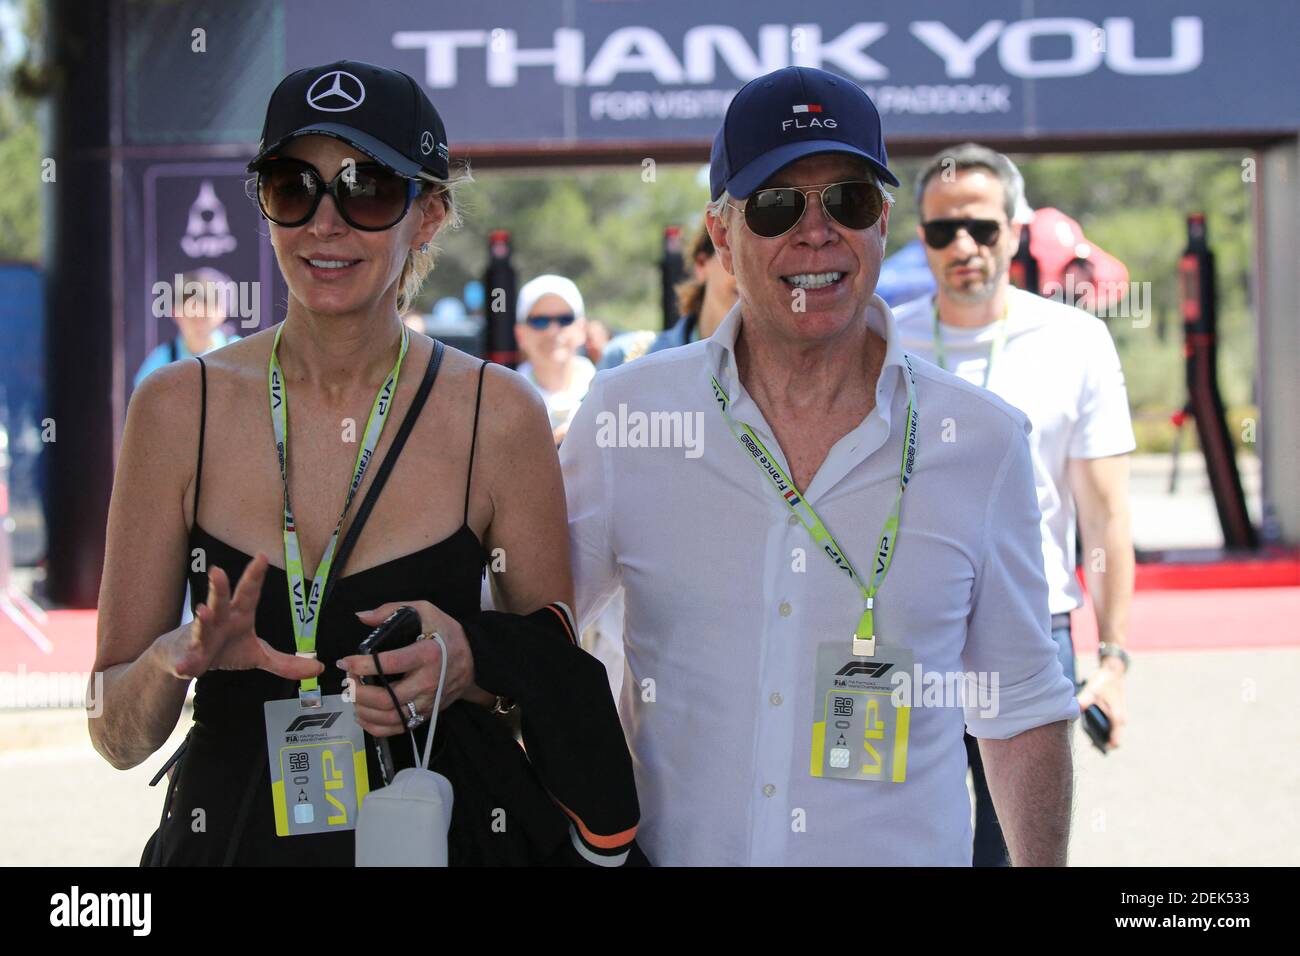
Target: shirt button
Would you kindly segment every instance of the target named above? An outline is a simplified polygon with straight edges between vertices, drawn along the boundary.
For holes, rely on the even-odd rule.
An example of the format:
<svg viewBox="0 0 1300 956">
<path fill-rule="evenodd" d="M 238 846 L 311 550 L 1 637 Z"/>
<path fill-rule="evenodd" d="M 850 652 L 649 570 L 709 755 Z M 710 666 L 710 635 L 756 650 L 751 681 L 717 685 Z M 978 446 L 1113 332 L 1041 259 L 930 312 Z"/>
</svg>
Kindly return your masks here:
<svg viewBox="0 0 1300 956">
<path fill-rule="evenodd" d="M 788 518 L 787 522 L 789 526 L 794 527 L 799 525 L 800 521 L 799 517 L 795 514 L 791 514 Z"/>
<path fill-rule="evenodd" d="M 780 706 L 783 702 L 783 698 L 782 694 L 778 692 L 773 692 L 769 698 L 770 702 L 773 706 Z"/>
<path fill-rule="evenodd" d="M 783 601 L 779 606 L 779 614 L 784 617 L 789 617 L 792 612 L 792 605 L 787 601 Z"/>
<path fill-rule="evenodd" d="M 776 791 L 776 787 L 770 783 L 765 785 L 762 789 L 763 794 L 767 797 L 772 797 Z"/>
</svg>

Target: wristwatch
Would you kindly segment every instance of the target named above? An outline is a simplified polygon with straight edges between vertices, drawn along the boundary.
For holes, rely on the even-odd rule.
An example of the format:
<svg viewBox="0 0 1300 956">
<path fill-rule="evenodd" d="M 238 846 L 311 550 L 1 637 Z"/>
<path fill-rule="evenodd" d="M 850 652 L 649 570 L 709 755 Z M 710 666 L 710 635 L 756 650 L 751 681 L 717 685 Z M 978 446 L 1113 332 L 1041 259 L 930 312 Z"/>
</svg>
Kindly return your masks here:
<svg viewBox="0 0 1300 956">
<path fill-rule="evenodd" d="M 1130 656 L 1123 647 L 1116 645 L 1103 642 L 1099 644 L 1098 653 L 1099 661 L 1109 657 L 1116 657 L 1120 659 L 1124 666 L 1125 674 L 1131 668 L 1131 660 Z"/>
</svg>

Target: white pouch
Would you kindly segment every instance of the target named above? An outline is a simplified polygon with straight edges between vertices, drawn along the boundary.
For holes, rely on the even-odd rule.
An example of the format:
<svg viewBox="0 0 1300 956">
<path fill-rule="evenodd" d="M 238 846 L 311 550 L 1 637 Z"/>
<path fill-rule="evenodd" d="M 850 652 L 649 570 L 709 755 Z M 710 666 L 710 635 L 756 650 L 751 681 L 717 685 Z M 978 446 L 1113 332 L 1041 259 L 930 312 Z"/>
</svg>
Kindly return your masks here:
<svg viewBox="0 0 1300 956">
<path fill-rule="evenodd" d="M 362 801 L 355 833 L 355 862 L 358 867 L 391 866 L 444 867 L 448 866 L 448 834 L 453 806 L 453 790 L 450 782 L 444 775 L 428 770 L 446 671 L 447 649 L 442 637 L 435 633 L 431 639 L 437 642 L 442 652 L 438 687 L 424 752 L 419 766 L 400 770 L 389 785 L 368 793 Z"/>
</svg>

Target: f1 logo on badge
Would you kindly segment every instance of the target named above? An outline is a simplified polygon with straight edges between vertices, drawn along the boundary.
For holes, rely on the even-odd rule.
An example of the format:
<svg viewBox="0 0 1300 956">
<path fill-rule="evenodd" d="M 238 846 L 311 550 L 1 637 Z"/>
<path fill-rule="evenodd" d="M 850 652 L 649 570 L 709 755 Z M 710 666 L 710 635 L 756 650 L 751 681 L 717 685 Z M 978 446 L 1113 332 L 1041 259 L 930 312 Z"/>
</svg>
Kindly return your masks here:
<svg viewBox="0 0 1300 956">
<path fill-rule="evenodd" d="M 853 661 L 846 664 L 837 671 L 835 676 L 840 677 L 863 675 L 870 677 L 880 677 L 894 665 L 889 662 L 879 662 L 873 663 Z"/>
<path fill-rule="evenodd" d="M 317 727 L 327 729 L 335 723 L 341 712 L 333 712 L 325 714 L 304 715 L 297 717 L 284 732 L 289 733 Z"/>
</svg>

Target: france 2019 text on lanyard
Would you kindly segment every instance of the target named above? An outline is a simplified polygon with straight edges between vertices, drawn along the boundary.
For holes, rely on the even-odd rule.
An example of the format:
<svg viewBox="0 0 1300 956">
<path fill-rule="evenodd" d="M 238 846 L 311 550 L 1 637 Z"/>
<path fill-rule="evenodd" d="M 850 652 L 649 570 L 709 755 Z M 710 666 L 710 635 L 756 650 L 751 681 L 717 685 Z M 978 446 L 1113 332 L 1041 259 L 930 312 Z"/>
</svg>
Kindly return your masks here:
<svg viewBox="0 0 1300 956">
<path fill-rule="evenodd" d="M 918 415 L 914 374 L 908 356 L 904 354 L 908 408 L 898 486 L 877 545 L 874 573 L 865 585 L 846 554 L 826 526 L 748 424 L 735 421 L 729 413 L 730 399 L 715 376 L 711 377 L 715 399 L 731 431 L 813 539 L 836 566 L 847 574 L 864 596 L 865 608 L 853 636 L 853 655 L 858 656 L 873 656 L 875 652 L 874 598 L 889 570 L 898 533 L 902 499 L 915 466 L 917 445 Z"/>
<path fill-rule="evenodd" d="M 342 524 L 369 465 L 389 414 L 397 387 L 401 365 L 409 347 L 409 331 L 404 325 L 398 358 L 375 397 L 365 428 L 342 510 L 335 528 L 318 565 L 310 590 L 306 591 L 300 548 L 288 488 L 287 394 L 285 390 L 284 375 L 277 358 L 278 347 L 284 323 L 277 330 L 269 362 L 268 383 L 271 413 L 284 492 L 283 499 L 283 538 L 292 622 L 297 656 L 315 657 L 320 605 L 329 576 Z M 299 697 L 304 706 L 319 706 L 321 697 L 317 678 L 313 677 L 300 682 Z"/>
</svg>

